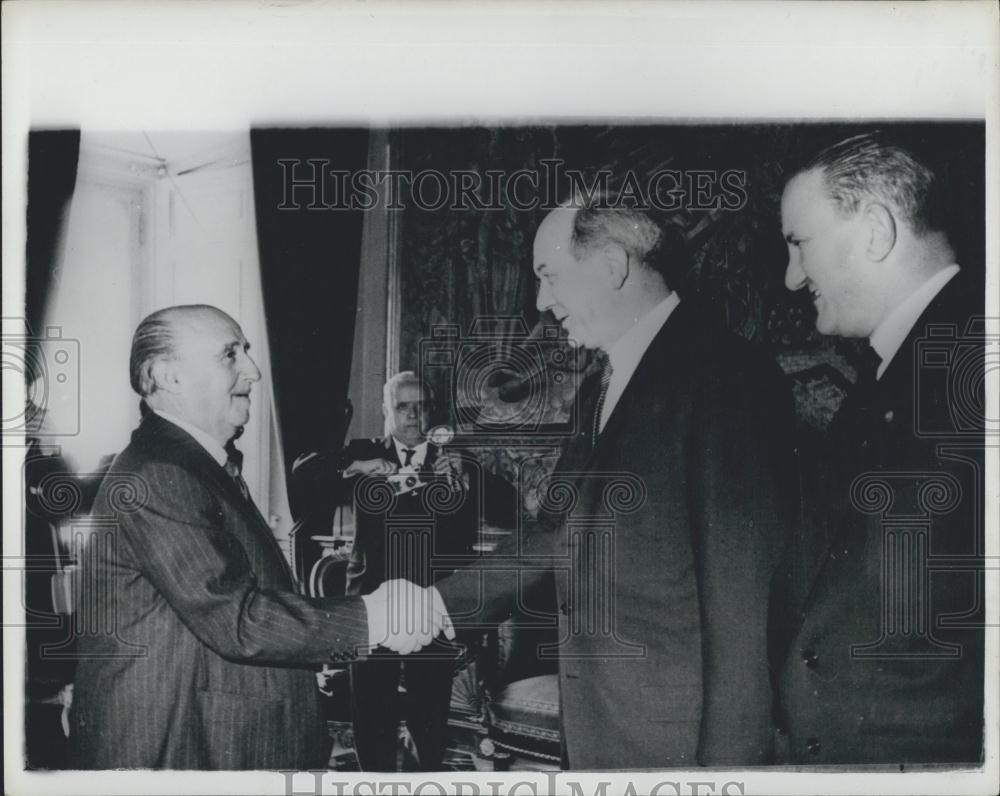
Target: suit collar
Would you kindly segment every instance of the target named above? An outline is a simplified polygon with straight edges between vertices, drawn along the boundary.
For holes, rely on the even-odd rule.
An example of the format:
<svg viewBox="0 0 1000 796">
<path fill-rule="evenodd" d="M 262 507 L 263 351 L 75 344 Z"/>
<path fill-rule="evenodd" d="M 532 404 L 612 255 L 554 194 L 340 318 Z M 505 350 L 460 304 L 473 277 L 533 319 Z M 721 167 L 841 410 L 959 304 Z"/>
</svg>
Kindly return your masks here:
<svg viewBox="0 0 1000 796">
<path fill-rule="evenodd" d="M 395 439 L 390 434 L 382 439 L 382 446 L 384 451 L 383 458 L 402 467 L 402 461 L 399 456 Z M 437 446 L 431 444 L 426 440 L 422 444 L 426 444 L 426 451 L 422 467 L 425 468 L 433 464 L 437 455 Z"/>
<path fill-rule="evenodd" d="M 891 363 L 895 355 L 903 346 L 905 340 L 928 306 L 941 291 L 959 272 L 959 267 L 953 264 L 935 273 L 902 301 L 876 329 L 871 336 L 870 341 L 872 346 L 884 363 L 880 368 L 878 375 L 882 375 Z"/>
<path fill-rule="evenodd" d="M 159 410 L 152 410 L 155 414 L 184 431 L 200 444 L 220 466 L 225 466 L 228 458 L 226 451 L 218 442 L 203 430 L 170 413 Z"/>
<path fill-rule="evenodd" d="M 681 302 L 674 308 L 647 347 L 640 359 L 597 440 L 596 452 L 614 438 L 620 426 L 633 411 L 630 407 L 637 395 L 644 392 L 651 383 L 662 384 L 670 381 L 664 377 L 674 372 L 704 340 L 708 334 L 699 317 L 696 303 L 689 300 Z"/>
<path fill-rule="evenodd" d="M 213 483 L 249 516 L 263 523 L 262 518 L 252 503 L 244 499 L 237 483 L 203 446 L 189 433 L 174 423 L 154 412 L 150 412 L 144 418 L 133 434 L 132 439 L 153 449 L 165 458 L 176 460 L 199 473 L 208 481 Z"/>
<path fill-rule="evenodd" d="M 930 326 L 945 325 L 953 328 L 957 321 L 962 327 L 954 330 L 956 335 L 962 335 L 966 330 L 964 326 L 970 317 L 984 311 L 982 305 L 976 310 L 971 299 L 969 280 L 963 271 L 951 278 L 928 304 L 911 328 L 881 377 L 878 381 L 879 389 L 900 386 L 908 389 L 913 382 L 915 349 L 918 341 L 927 338 Z"/>
</svg>

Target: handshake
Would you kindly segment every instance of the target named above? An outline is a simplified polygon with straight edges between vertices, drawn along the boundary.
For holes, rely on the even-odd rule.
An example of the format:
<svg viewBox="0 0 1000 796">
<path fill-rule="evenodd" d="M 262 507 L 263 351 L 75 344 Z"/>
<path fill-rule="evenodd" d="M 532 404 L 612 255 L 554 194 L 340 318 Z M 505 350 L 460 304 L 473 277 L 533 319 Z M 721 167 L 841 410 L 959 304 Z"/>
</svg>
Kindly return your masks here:
<svg viewBox="0 0 1000 796">
<path fill-rule="evenodd" d="M 409 654 L 427 645 L 441 633 L 449 640 L 455 639 L 455 631 L 442 599 L 436 588 L 432 586 L 424 588 L 402 578 L 383 582 L 372 594 L 362 596 L 367 609 L 370 647 L 380 646 L 402 655 Z"/>
</svg>

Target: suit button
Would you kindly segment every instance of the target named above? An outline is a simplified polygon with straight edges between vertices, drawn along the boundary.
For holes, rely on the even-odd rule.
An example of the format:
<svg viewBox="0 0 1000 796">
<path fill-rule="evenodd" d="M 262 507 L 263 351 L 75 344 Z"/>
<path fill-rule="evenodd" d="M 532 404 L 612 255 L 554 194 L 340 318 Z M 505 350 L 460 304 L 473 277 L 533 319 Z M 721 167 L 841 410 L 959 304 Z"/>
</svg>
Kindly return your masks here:
<svg viewBox="0 0 1000 796">
<path fill-rule="evenodd" d="M 808 669 L 816 669 L 818 666 L 818 655 L 812 649 L 807 649 L 802 652 L 802 660 Z"/>
<path fill-rule="evenodd" d="M 894 418 L 894 411 L 890 409 L 890 410 L 886 411 L 883 417 L 885 422 L 889 423 L 893 422 Z"/>
<path fill-rule="evenodd" d="M 821 745 L 819 739 L 814 737 L 809 737 L 811 738 L 807 738 L 806 744 L 807 750 L 811 755 L 818 755 L 821 750 Z"/>
</svg>

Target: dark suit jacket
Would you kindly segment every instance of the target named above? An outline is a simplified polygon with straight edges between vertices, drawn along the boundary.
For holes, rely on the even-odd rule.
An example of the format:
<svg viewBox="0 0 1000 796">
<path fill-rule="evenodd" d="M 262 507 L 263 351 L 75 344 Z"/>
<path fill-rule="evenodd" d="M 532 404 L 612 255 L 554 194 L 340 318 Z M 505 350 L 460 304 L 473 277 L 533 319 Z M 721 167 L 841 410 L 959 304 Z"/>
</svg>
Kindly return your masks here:
<svg viewBox="0 0 1000 796">
<path fill-rule="evenodd" d="M 829 519 L 828 546 L 802 558 L 813 567 L 804 580 L 812 585 L 791 627 L 794 637 L 781 671 L 780 700 L 793 763 L 881 763 L 979 761 L 982 747 L 983 687 L 982 577 L 976 571 L 976 551 L 982 551 L 982 420 L 981 403 L 983 379 L 982 341 L 961 337 L 982 296 L 970 301 L 961 274 L 951 280 L 923 314 L 877 383 L 850 391 L 829 432 L 834 450 L 827 473 L 825 516 Z M 955 337 L 941 336 L 932 341 L 933 356 L 926 358 L 917 343 L 931 324 L 957 324 Z M 940 434 L 956 427 L 956 416 L 968 435 Z M 970 412 L 952 414 L 962 401 Z"/>
<path fill-rule="evenodd" d="M 594 394 L 581 394 L 583 427 L 561 456 L 543 504 L 549 507 L 539 526 L 520 535 L 518 557 L 483 559 L 478 566 L 491 568 L 482 578 L 473 568 L 437 584 L 454 622 L 504 619 L 510 614 L 519 585 L 527 589 L 548 570 L 556 574 L 561 645 L 558 649 L 562 728 L 568 765 L 575 770 L 762 763 L 769 758 L 772 734 L 767 643 L 768 590 L 784 534 L 791 496 L 791 397 L 775 364 L 740 339 L 718 333 L 700 321 L 696 304 L 683 300 L 654 338 L 592 449 L 589 440 Z"/>
<path fill-rule="evenodd" d="M 402 577 L 422 585 L 428 585 L 435 577 L 469 559 L 483 521 L 510 526 L 513 521 L 516 498 L 512 486 L 502 479 L 484 471 L 472 457 L 465 457 L 469 485 L 438 511 L 434 510 L 435 502 L 418 490 L 400 495 L 388 511 L 353 494 L 366 491 L 361 477 L 348 478 L 343 484 L 347 501 L 354 497 L 356 535 L 347 572 L 347 594 L 369 594 L 387 579 Z M 340 458 L 340 472 L 354 461 L 382 458 L 401 466 L 392 437 L 355 439 L 346 446 Z M 428 445 L 426 457 L 420 470 L 420 477 L 439 488 L 444 485 L 433 474 L 432 468 L 438 454 L 438 446 Z"/>
<path fill-rule="evenodd" d="M 267 524 L 222 467 L 188 433 L 153 413 L 145 418 L 103 482 L 92 514 L 95 527 L 83 562 L 84 590 L 80 608 L 81 635 L 72 716 L 73 765 L 80 768 L 291 769 L 325 766 L 330 744 L 321 719 L 314 673 L 305 667 L 352 659 L 368 639 L 366 610 L 359 599 L 310 600 L 297 594 L 289 569 Z"/>
</svg>

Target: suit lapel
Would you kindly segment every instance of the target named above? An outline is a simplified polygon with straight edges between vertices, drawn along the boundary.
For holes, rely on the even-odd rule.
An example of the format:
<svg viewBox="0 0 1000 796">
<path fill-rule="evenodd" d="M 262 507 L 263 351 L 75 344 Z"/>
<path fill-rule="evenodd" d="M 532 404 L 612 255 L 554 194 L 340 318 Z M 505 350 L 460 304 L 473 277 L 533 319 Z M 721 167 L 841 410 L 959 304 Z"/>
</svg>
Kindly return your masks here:
<svg viewBox="0 0 1000 796">
<path fill-rule="evenodd" d="M 382 440 L 382 447 L 381 456 L 388 461 L 394 463 L 398 466 L 402 466 L 402 463 L 399 458 L 393 438 L 390 434 Z"/>
<path fill-rule="evenodd" d="M 857 518 L 846 514 L 849 498 L 844 489 L 855 477 L 871 466 L 878 465 L 877 461 L 866 462 L 854 448 L 869 447 L 866 442 L 878 429 L 879 420 L 898 415 L 897 421 L 908 425 L 911 434 L 916 399 L 915 360 L 917 342 L 927 336 L 929 324 L 959 324 L 958 335 L 963 334 L 965 321 L 976 312 L 968 301 L 969 288 L 961 272 L 951 279 L 925 309 L 905 338 L 881 377 L 871 389 L 849 390 L 828 431 L 834 445 L 838 446 L 831 458 L 838 470 L 833 483 L 840 493 L 832 496 L 834 500 L 845 502 L 827 515 L 844 520 L 829 536 L 821 555 L 813 560 L 813 572 L 804 606 L 808 607 L 834 550 L 844 542 L 845 537 L 856 525 Z M 804 611 L 799 613 L 799 623 L 804 617 Z M 852 449 L 844 450 L 845 445 Z"/>
<path fill-rule="evenodd" d="M 173 449 L 175 455 L 204 481 L 214 485 L 215 490 L 222 495 L 245 520 L 248 528 L 266 545 L 274 550 L 291 582 L 295 582 L 287 561 L 267 522 L 253 501 L 245 498 L 238 484 L 216 461 L 200 443 L 184 430 L 152 412 L 146 416 L 135 434 L 147 436 L 154 447 L 166 446 Z"/>
<path fill-rule="evenodd" d="M 645 397 L 666 391 L 672 379 L 688 379 L 683 354 L 685 345 L 690 346 L 703 338 L 704 332 L 698 328 L 694 302 L 680 302 L 651 341 L 609 417 L 586 461 L 586 470 L 605 458 L 620 439 L 624 426 L 638 414 L 645 415 L 649 411 L 635 406 Z"/>
</svg>

